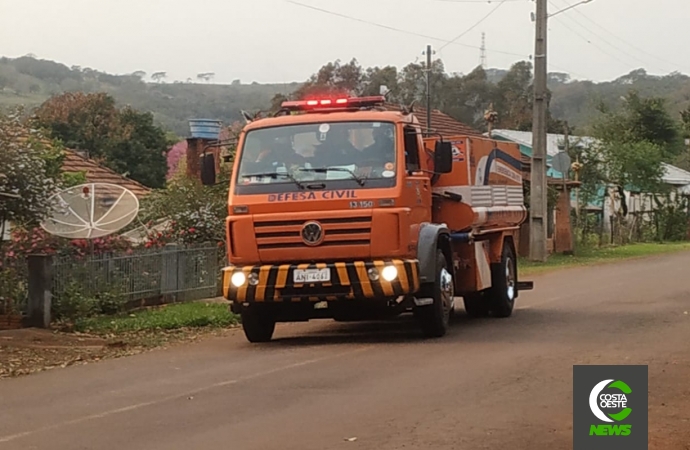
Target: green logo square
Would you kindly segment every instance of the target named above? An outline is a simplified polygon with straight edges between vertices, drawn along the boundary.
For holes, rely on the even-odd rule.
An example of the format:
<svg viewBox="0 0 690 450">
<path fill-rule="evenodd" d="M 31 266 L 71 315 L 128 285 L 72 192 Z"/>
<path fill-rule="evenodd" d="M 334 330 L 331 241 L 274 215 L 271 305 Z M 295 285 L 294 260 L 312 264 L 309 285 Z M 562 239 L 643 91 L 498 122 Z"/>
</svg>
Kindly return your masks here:
<svg viewBox="0 0 690 450">
<path fill-rule="evenodd" d="M 573 450 L 648 450 L 648 366 L 636 365 L 615 365 L 613 366 L 573 366 Z"/>
</svg>

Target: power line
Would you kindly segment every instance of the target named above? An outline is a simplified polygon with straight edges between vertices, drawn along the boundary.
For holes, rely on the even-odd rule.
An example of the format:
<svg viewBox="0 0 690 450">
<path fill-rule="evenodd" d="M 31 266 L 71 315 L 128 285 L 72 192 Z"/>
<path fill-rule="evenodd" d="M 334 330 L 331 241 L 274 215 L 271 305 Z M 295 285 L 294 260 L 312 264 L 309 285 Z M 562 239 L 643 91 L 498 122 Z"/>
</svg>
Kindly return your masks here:
<svg viewBox="0 0 690 450">
<path fill-rule="evenodd" d="M 573 18 L 571 16 L 569 19 L 576 24 L 599 39 L 605 44 L 627 56 L 645 65 L 648 65 L 648 61 L 643 60 L 639 58 L 622 48 L 611 43 L 606 39 L 596 33 Z M 612 57 L 623 63 L 627 66 L 634 66 L 635 64 L 632 65 L 622 60 L 615 55 L 613 55 L 610 53 L 606 52 L 595 44 L 594 44 L 587 38 L 581 35 L 571 28 L 567 27 L 562 20 L 561 23 L 563 24 L 572 31 L 603 52 Z M 549 1 L 553 6 L 557 6 L 550 1 Z"/>
<path fill-rule="evenodd" d="M 453 39 L 442 46 L 439 50 L 441 50 L 447 46 L 453 43 L 461 38 L 471 31 L 492 15 L 498 9 L 504 4 L 505 4 L 506 0 L 502 0 L 500 3 L 487 14 L 477 22 L 462 33 Z"/>
<path fill-rule="evenodd" d="M 435 1 L 439 2 L 456 3 L 484 3 L 489 4 L 494 3 L 499 0 L 432 0 Z M 532 0 L 504 0 L 504 2 L 525 2 L 530 1 Z"/>
<path fill-rule="evenodd" d="M 334 16 L 362 23 L 392 31 L 433 40 L 443 43 L 450 43 L 448 40 L 411 31 L 398 28 L 362 19 L 344 14 L 305 4 L 292 0 L 284 0 L 285 2 L 305 8 L 310 9 Z M 530 60 L 531 56 L 517 53 L 491 49 L 490 51 L 494 53 L 518 57 L 524 60 Z M 571 74 L 586 79 L 587 77 L 565 68 L 559 67 L 549 62 L 549 66 Z M 451 44 L 469 48 L 477 49 L 481 50 L 481 47 L 457 42 Z"/>
<path fill-rule="evenodd" d="M 573 33 L 583 39 L 589 44 L 596 48 L 600 51 L 608 56 L 617 60 L 625 65 L 626 68 L 630 66 L 629 62 L 624 61 L 614 54 L 608 52 L 600 47 L 591 40 L 576 30 L 575 30 L 569 26 L 563 21 L 559 18 L 555 18 L 555 20 L 559 21 L 562 25 Z M 550 0 L 549 2 L 552 6 L 556 6 Z"/>
<path fill-rule="evenodd" d="M 677 67 L 676 63 L 660 58 L 652 53 L 646 51 L 629 42 L 618 36 L 583 13 L 575 9 L 575 12 L 591 23 L 604 31 L 624 44 L 625 44 L 641 53 L 653 58 L 668 65 L 672 67 Z"/>
<path fill-rule="evenodd" d="M 339 13 L 314 6 L 305 4 L 292 0 L 283 0 L 286 2 L 305 8 L 310 9 L 331 15 L 367 24 L 388 30 L 433 40 L 443 43 L 452 43 L 452 44 L 475 49 L 479 49 L 482 47 L 456 42 L 452 42 L 448 40 L 411 31 L 397 28 L 390 26 Z M 493 50 L 496 54 L 497 53 L 524 58 L 528 57 L 526 55 L 503 51 Z"/>
</svg>

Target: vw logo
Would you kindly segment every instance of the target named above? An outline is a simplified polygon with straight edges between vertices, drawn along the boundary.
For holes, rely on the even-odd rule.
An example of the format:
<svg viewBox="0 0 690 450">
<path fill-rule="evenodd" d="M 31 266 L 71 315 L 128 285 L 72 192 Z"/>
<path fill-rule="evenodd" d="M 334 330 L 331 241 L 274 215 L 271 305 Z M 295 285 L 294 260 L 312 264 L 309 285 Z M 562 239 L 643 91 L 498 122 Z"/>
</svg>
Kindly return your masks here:
<svg viewBox="0 0 690 450">
<path fill-rule="evenodd" d="M 312 221 L 304 224 L 302 228 L 301 233 L 302 239 L 306 245 L 311 246 L 316 246 L 322 243 L 324 238 L 324 232 L 322 226 L 317 222 Z"/>
</svg>

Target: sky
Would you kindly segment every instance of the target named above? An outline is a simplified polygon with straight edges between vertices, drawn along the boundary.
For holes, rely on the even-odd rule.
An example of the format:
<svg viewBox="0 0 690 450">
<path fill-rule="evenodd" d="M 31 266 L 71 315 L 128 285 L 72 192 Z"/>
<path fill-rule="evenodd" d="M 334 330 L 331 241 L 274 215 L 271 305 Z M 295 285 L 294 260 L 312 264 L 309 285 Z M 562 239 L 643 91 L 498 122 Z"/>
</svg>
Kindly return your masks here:
<svg viewBox="0 0 690 450">
<path fill-rule="evenodd" d="M 303 81 L 328 61 L 357 59 L 364 67 L 393 65 L 400 67 L 422 58 L 427 44 L 431 44 L 449 72 L 467 73 L 479 64 L 482 33 L 486 36 L 487 67 L 508 69 L 516 61 L 529 59 L 534 49 L 534 24 L 529 17 L 536 4 L 531 0 L 149 0 L 0 0 L 0 55 L 14 58 L 31 53 L 41 58 L 122 75 L 140 70 L 149 73 L 167 71 L 168 81 L 194 79 L 199 72 L 215 72 L 215 82 L 228 83 L 239 78 L 243 83 Z M 550 71 L 570 73 L 574 79 L 611 80 L 641 67 L 658 76 L 675 71 L 690 74 L 690 26 L 690 0 L 594 0 L 549 18 L 548 62 Z M 549 0 L 549 14 L 578 3 L 579 0 Z"/>
</svg>

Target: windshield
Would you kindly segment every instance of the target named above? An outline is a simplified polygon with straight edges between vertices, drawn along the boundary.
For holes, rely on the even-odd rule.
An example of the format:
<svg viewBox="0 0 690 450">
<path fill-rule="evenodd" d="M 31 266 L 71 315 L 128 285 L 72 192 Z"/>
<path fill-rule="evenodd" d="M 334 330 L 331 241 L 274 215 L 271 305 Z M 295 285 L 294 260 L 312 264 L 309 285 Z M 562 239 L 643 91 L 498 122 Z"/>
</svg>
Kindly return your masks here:
<svg viewBox="0 0 690 450">
<path fill-rule="evenodd" d="M 253 130 L 247 133 L 242 150 L 237 178 L 237 193 L 285 192 L 308 188 L 335 189 L 346 189 L 395 186 L 396 161 L 394 124 L 385 122 L 334 122 L 284 126 Z"/>
</svg>

